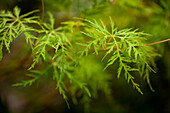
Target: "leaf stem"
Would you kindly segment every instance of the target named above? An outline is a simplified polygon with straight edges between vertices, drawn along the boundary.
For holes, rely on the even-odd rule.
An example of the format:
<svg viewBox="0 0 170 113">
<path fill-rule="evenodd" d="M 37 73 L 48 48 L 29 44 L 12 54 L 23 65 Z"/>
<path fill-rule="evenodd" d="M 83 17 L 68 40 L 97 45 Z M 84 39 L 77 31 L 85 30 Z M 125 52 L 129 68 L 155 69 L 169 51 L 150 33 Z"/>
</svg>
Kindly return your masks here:
<svg viewBox="0 0 170 113">
<path fill-rule="evenodd" d="M 170 41 L 170 39 L 166 39 L 161 41 L 160 41 L 148 44 L 145 45 L 147 46 L 154 45 L 165 42 Z"/>
<path fill-rule="evenodd" d="M 42 0 L 42 14 L 41 25 L 43 23 L 44 17 L 44 0 Z"/>
<path fill-rule="evenodd" d="M 148 44 L 145 44 L 145 46 L 149 46 L 159 44 L 165 42 L 170 41 L 170 39 L 167 39 L 160 41 Z M 113 49 L 113 50 L 117 50 L 117 47 L 116 47 L 114 48 Z M 135 46 L 135 48 L 141 47 L 139 46 Z M 118 48 L 121 49 L 123 49 L 123 47 Z"/>
<path fill-rule="evenodd" d="M 43 23 L 44 19 L 44 0 L 40 0 L 42 1 L 42 17 L 40 25 Z M 35 44 L 37 40 L 36 38 L 34 41 L 34 43 L 33 47 L 35 47 Z M 37 38 L 39 35 L 39 33 L 37 33 L 36 36 Z"/>
</svg>

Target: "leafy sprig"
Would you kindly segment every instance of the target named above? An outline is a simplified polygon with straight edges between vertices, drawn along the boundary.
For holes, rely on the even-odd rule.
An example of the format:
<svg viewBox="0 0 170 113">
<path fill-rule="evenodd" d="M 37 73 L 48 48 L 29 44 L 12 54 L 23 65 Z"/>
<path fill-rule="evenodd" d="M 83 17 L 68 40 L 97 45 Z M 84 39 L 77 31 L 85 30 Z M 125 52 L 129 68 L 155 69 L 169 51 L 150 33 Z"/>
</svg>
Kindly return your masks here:
<svg viewBox="0 0 170 113">
<path fill-rule="evenodd" d="M 83 51 L 82 52 L 82 56 L 85 52 L 87 56 L 89 52 L 89 48 L 90 50 L 93 45 L 93 49 L 97 55 L 100 50 L 105 50 L 105 57 L 104 55 L 103 60 L 108 54 L 112 54 L 112 56 L 108 59 L 108 63 L 104 69 L 111 65 L 116 61 L 118 61 L 119 65 L 117 77 L 119 78 L 122 73 L 124 73 L 125 78 L 129 84 L 129 82 L 131 82 L 134 88 L 138 90 L 141 94 L 143 94 L 140 88 L 139 84 L 138 84 L 134 81 L 134 77 L 131 72 L 136 71 L 140 73 L 140 75 L 147 79 L 148 82 L 149 80 L 149 75 L 148 71 L 154 71 L 151 67 L 151 61 L 154 57 L 159 55 L 152 48 L 145 45 L 146 38 L 143 37 L 148 34 L 141 32 L 136 31 L 138 30 L 127 29 L 119 30 L 115 28 L 111 18 L 110 19 L 111 23 L 110 24 L 110 32 L 108 29 L 104 23 L 101 20 L 99 24 L 96 20 L 92 21 L 85 19 L 83 20 L 88 23 L 87 24 L 87 29 L 85 32 L 81 32 L 84 34 L 88 37 L 92 38 L 91 39 L 88 43 L 82 44 L 81 45 L 85 46 Z M 150 87 L 151 86 L 149 81 L 148 83 Z"/>
<path fill-rule="evenodd" d="M 30 86 L 34 83 L 37 82 L 37 86 L 39 86 L 39 83 L 42 76 L 46 76 L 47 77 L 49 73 L 49 71 L 51 67 L 50 64 L 46 69 L 42 71 L 43 70 L 31 70 L 31 73 L 27 74 L 27 76 L 33 78 L 28 80 L 23 80 L 23 81 L 19 83 L 13 84 L 13 86 L 22 86 L 27 87 L 25 86 Z"/>
<path fill-rule="evenodd" d="M 33 84 L 36 80 L 38 85 L 41 77 L 44 76 L 53 78 L 56 82 L 56 89 L 58 89 L 60 94 L 62 94 L 68 105 L 67 91 L 70 91 L 72 98 L 75 104 L 77 101 L 76 96 L 77 96 L 76 92 L 79 91 L 79 95 L 83 96 L 83 101 L 90 102 L 90 97 L 97 97 L 97 90 L 103 90 L 106 95 L 110 95 L 111 91 L 110 90 L 108 81 L 111 80 L 110 76 L 100 70 L 104 69 L 95 63 L 87 60 L 83 61 L 82 57 L 87 56 L 91 53 L 91 48 L 97 56 L 100 51 L 105 51 L 105 55 L 104 55 L 102 60 L 106 59 L 106 56 L 110 56 L 104 70 L 108 67 L 116 62 L 119 62 L 119 65 L 117 73 L 118 78 L 123 74 L 128 83 L 131 83 L 133 87 L 143 94 L 138 83 L 135 82 L 135 77 L 133 74 L 134 72 L 138 72 L 140 76 L 146 79 L 148 84 L 152 91 L 154 91 L 150 84 L 149 77 L 149 72 L 151 71 L 155 72 L 152 68 L 151 64 L 154 57 L 159 55 L 151 47 L 146 45 L 145 42 L 147 39 L 143 37 L 149 34 L 141 32 L 137 30 L 129 29 L 118 30 L 114 25 L 110 17 L 110 29 L 105 25 L 103 21 L 98 22 L 95 20 L 92 21 L 87 19 L 83 19 L 79 21 L 75 21 L 63 22 L 64 26 L 55 28 L 55 19 L 51 13 L 48 13 L 49 17 L 49 23 L 45 22 L 39 22 L 39 16 L 29 16 L 39 11 L 35 10 L 30 12 L 22 15 L 20 15 L 20 10 L 18 7 L 14 7 L 13 13 L 9 11 L 5 12 L 6 11 L 0 11 L 0 61 L 3 57 L 2 50 L 4 46 L 5 46 L 9 53 L 10 51 L 10 43 L 19 36 L 23 33 L 26 41 L 30 46 L 32 50 L 33 58 L 33 62 L 29 69 L 31 73 L 26 75 L 33 78 L 29 80 L 25 80 L 20 83 L 17 83 L 12 86 L 29 86 Z M 42 61 L 45 65 L 46 68 L 43 70 L 32 70 L 39 61 Z M 30 27 L 30 24 L 38 25 L 41 29 Z M 82 41 L 83 37 L 91 39 L 87 43 Z M 84 46 L 81 51 L 80 58 L 77 50 L 81 50 L 80 46 Z M 39 33 L 39 36 L 34 36 L 33 32 Z M 76 29 L 81 26 L 82 32 Z M 99 71 L 98 77 L 94 76 Z M 74 38 L 78 36 L 82 38 Z M 88 63 L 85 65 L 83 64 Z"/>
<path fill-rule="evenodd" d="M 54 22 L 55 22 L 54 18 L 50 12 L 49 14 L 50 20 L 50 24 L 46 23 L 43 23 L 43 28 L 42 33 L 44 34 L 39 37 L 38 38 L 35 44 L 35 47 L 33 49 L 34 56 L 33 61 L 33 63 L 29 69 L 32 69 L 39 60 L 41 57 L 45 60 L 46 58 L 47 48 L 50 47 L 50 49 L 54 49 L 55 51 L 54 56 L 52 56 L 53 61 L 56 57 L 57 57 L 62 54 L 66 59 L 66 55 L 67 56 L 71 57 L 70 53 L 67 51 L 69 47 L 70 49 L 71 47 L 71 43 L 69 41 L 67 36 L 62 32 L 62 28 L 61 27 L 57 28 L 54 28 Z"/>
<path fill-rule="evenodd" d="M 24 35 L 25 33 L 27 43 L 30 43 L 31 47 L 33 44 L 32 39 L 36 39 L 36 37 L 30 34 L 32 33 L 29 32 L 41 32 L 38 30 L 28 26 L 28 24 L 38 24 L 39 26 L 39 20 L 38 22 L 39 17 L 37 16 L 32 16 L 30 15 L 39 11 L 37 10 L 35 10 L 25 14 L 21 15 L 20 16 L 20 11 L 21 9 L 16 6 L 13 11 L 13 13 L 10 11 L 1 11 L 0 14 L 0 46 L 1 44 L 0 51 L 0 56 L 1 60 L 3 56 L 2 51 L 3 46 L 5 46 L 8 52 L 10 52 L 10 46 L 11 42 L 19 36 L 24 32 Z"/>
</svg>

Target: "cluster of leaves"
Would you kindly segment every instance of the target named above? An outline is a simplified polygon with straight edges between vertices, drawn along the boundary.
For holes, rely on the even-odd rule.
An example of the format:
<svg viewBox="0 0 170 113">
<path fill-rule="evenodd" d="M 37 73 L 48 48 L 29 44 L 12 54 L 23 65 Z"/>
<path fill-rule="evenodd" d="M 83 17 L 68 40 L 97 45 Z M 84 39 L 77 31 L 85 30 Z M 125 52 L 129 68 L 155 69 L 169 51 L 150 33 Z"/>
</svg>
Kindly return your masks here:
<svg viewBox="0 0 170 113">
<path fill-rule="evenodd" d="M 119 61 L 119 65 L 117 77 L 119 78 L 121 74 L 122 73 L 123 73 L 128 83 L 131 82 L 134 88 L 138 90 L 141 94 L 143 94 L 140 88 L 139 84 L 137 84 L 134 80 L 134 76 L 131 74 L 133 70 L 139 72 L 140 76 L 146 78 L 151 89 L 152 90 L 153 90 L 150 84 L 149 79 L 149 71 L 151 71 L 155 72 L 150 65 L 151 65 L 153 58 L 158 55 L 153 49 L 152 47 L 146 46 L 144 42 L 145 42 L 146 38 L 143 37 L 148 34 L 141 32 L 136 31 L 138 30 L 127 29 L 119 30 L 115 28 L 111 18 L 110 19 L 111 23 L 110 32 L 105 25 L 101 20 L 99 24 L 96 20 L 92 21 L 84 19 L 84 21 L 88 23 L 86 31 L 82 33 L 91 38 L 92 40 L 87 43 L 81 44 L 84 48 L 81 55 L 84 55 L 84 52 L 87 56 L 89 52 L 89 50 L 92 46 L 97 56 L 99 51 L 104 50 L 106 51 L 103 60 L 108 54 L 112 54 L 112 56 L 108 59 L 108 63 L 105 68 L 105 69 L 109 66 L 113 64 L 117 60 Z"/>
<path fill-rule="evenodd" d="M 30 31 L 39 32 L 38 30 L 33 28 L 27 25 L 30 24 L 39 24 L 39 22 L 37 21 L 39 17 L 37 16 L 29 16 L 32 14 L 36 12 L 38 12 L 38 10 L 35 10 L 30 12 L 23 15 L 20 15 L 20 9 L 17 7 L 15 7 L 13 11 L 13 13 L 10 11 L 4 11 L 4 10 L 0 12 L 0 60 L 1 60 L 3 56 L 2 51 L 3 46 L 5 46 L 8 52 L 10 52 L 10 43 L 20 35 L 22 34 L 20 33 L 24 33 L 26 38 L 27 43 L 33 44 L 32 39 L 36 39 L 36 37 L 32 35 L 31 35 Z"/>
<path fill-rule="evenodd" d="M 80 85 L 71 85 L 71 88 L 70 86 L 69 91 L 71 94 L 72 99 L 74 104 L 78 104 L 77 98 L 81 102 L 79 103 L 84 104 L 84 109 L 86 113 L 89 110 L 90 106 L 91 98 L 95 98 L 99 97 L 98 96 L 98 91 L 102 91 L 107 98 L 108 99 L 110 100 L 111 98 L 111 94 L 110 81 L 112 80 L 112 76 L 103 71 L 103 67 L 104 68 L 98 60 L 94 60 L 95 56 L 90 56 L 86 57 L 83 57 L 80 61 L 78 66 L 74 68 L 76 69 L 75 70 L 73 74 L 75 83 L 77 83 Z M 86 90 L 80 90 L 79 91 L 79 86 L 82 89 L 84 88 Z M 85 85 L 87 88 L 84 87 Z M 91 97 L 90 99 L 89 96 Z M 83 83 L 85 84 L 82 84 Z M 85 93 L 86 92 L 88 93 Z"/>
<path fill-rule="evenodd" d="M 63 27 L 54 28 L 55 19 L 49 12 L 49 23 L 40 24 L 39 20 L 37 16 L 27 17 L 28 16 L 38 11 L 38 10 L 33 11 L 23 15 L 19 16 L 21 10 L 17 7 L 15 7 L 13 13 L 9 11 L 6 14 L 4 10 L 0 14 L 0 19 L 2 23 L 1 26 L 1 54 L 2 56 L 2 50 L 4 46 L 10 53 L 10 49 L 9 47 L 11 42 L 23 33 L 25 36 L 26 41 L 30 46 L 32 50 L 33 58 L 33 62 L 29 69 L 31 73 L 27 74 L 27 76 L 32 78 L 29 80 L 24 80 L 20 83 L 13 84 L 13 86 L 30 86 L 37 81 L 38 86 L 40 80 L 44 75 L 47 79 L 51 75 L 53 80 L 57 81 L 56 87 L 63 96 L 68 105 L 66 93 L 67 89 L 70 91 L 74 101 L 76 104 L 76 96 L 78 95 L 75 93 L 81 89 L 79 96 L 84 95 L 84 98 L 82 98 L 82 102 L 90 98 L 92 93 L 93 97 L 95 97 L 98 89 L 103 89 L 108 92 L 109 89 L 107 83 L 108 79 L 105 79 L 105 76 L 100 75 L 103 79 L 99 77 L 92 76 L 92 73 L 84 74 L 81 73 L 86 73 L 82 63 L 77 61 L 73 48 L 72 43 L 75 43 L 76 40 L 73 35 L 74 30 L 73 30 L 75 26 L 84 25 L 84 24 L 78 21 L 76 22 L 64 22 L 65 26 Z M 30 70 L 40 61 L 42 61 L 46 67 L 44 70 Z M 38 29 L 28 26 L 30 23 L 32 27 L 34 23 L 42 28 Z M 108 87 L 98 87 L 99 83 L 99 79 L 101 83 L 103 81 L 103 85 Z M 33 31 L 39 33 L 39 36 L 37 37 L 33 35 Z M 97 80 L 88 83 L 92 78 Z M 102 67 L 101 69 L 97 69 L 97 71 L 102 71 Z M 85 81 L 85 77 L 91 75 L 86 79 Z M 14 12 L 15 16 L 12 16 Z M 72 36 L 72 40 L 69 38 Z M 95 96 L 93 93 L 91 92 L 95 92 Z M 89 65 L 85 68 L 90 67 Z M 69 87 L 66 85 L 70 85 Z M 81 69 L 82 71 L 78 70 Z M 89 87 L 91 90 L 90 92 Z M 86 105 L 87 107 L 87 102 Z"/>
<path fill-rule="evenodd" d="M 69 90 L 72 97 L 74 103 L 77 103 L 76 97 L 79 96 L 79 97 L 83 95 L 82 101 L 86 103 L 86 101 L 90 102 L 89 97 L 97 97 L 97 91 L 100 90 L 104 91 L 106 95 L 110 95 L 109 81 L 112 78 L 104 72 L 102 67 L 95 62 L 89 61 L 83 59 L 84 55 L 90 54 L 89 50 L 93 47 L 94 52 L 97 56 L 100 50 L 105 50 L 105 55 L 103 59 L 109 54 L 112 56 L 108 59 L 108 63 L 104 69 L 111 65 L 116 61 L 120 62 L 119 63 L 118 74 L 118 79 L 122 73 L 124 75 L 126 80 L 132 83 L 133 87 L 143 94 L 138 84 L 134 80 L 134 76 L 132 75 L 132 71 L 137 71 L 142 77 L 146 78 L 150 86 L 149 77 L 149 71 L 153 71 L 150 65 L 152 59 L 157 55 L 151 47 L 145 46 L 145 38 L 142 37 L 148 34 L 141 32 L 137 32 L 137 30 L 128 29 L 118 30 L 115 28 L 111 18 L 110 19 L 110 31 L 102 21 L 99 24 L 96 20 L 92 21 L 85 19 L 84 20 L 65 22 L 65 26 L 54 28 L 55 19 L 49 12 L 49 23 L 45 22 L 41 24 L 38 16 L 29 16 L 32 14 L 39 11 L 37 9 L 24 15 L 20 15 L 20 9 L 17 7 L 15 7 L 13 13 L 9 11 L 8 12 L 2 11 L 0 13 L 0 59 L 2 59 L 2 50 L 4 46 L 10 53 L 10 43 L 19 36 L 23 33 L 25 36 L 26 41 L 30 46 L 32 50 L 33 58 L 33 62 L 29 69 L 32 73 L 27 75 L 33 79 L 23 81 L 20 83 L 15 84 L 12 86 L 23 86 L 32 85 L 36 80 L 38 84 L 41 77 L 44 76 L 48 77 L 52 75 L 53 80 L 57 81 L 56 87 L 63 96 L 67 103 L 68 99 L 65 92 Z M 43 71 L 41 70 L 30 70 L 40 61 L 42 61 L 46 67 Z M 83 42 L 82 37 L 89 37 L 91 40 L 87 42 Z M 40 34 L 37 37 L 32 34 L 35 32 Z M 77 52 L 81 49 L 79 45 L 83 46 L 80 54 Z M 81 26 L 84 31 L 76 30 Z M 42 29 L 38 29 L 34 27 L 29 27 L 32 26 L 38 26 Z M 100 73 L 96 78 L 95 74 Z M 74 38 L 77 36 L 81 37 L 81 38 Z M 77 90 L 79 93 L 77 94 Z"/>
</svg>

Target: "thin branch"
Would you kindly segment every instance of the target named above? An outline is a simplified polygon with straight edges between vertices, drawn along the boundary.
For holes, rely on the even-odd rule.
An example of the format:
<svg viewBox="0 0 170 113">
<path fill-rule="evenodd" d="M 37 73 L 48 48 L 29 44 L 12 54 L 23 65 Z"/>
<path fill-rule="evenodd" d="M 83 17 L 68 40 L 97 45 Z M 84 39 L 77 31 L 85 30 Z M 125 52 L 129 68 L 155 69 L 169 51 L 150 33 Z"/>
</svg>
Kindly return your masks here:
<svg viewBox="0 0 170 113">
<path fill-rule="evenodd" d="M 42 24 L 44 20 L 44 0 L 42 0 L 42 17 L 40 25 L 41 24 Z M 35 44 L 37 40 L 35 38 L 33 47 L 35 47 Z M 39 33 L 37 33 L 36 36 L 37 38 L 39 35 Z"/>
<path fill-rule="evenodd" d="M 165 42 L 170 41 L 170 39 L 167 39 L 160 41 L 148 44 L 144 45 L 146 46 L 149 46 L 159 44 Z M 117 50 L 117 49 L 116 45 L 113 49 L 113 50 Z M 135 46 L 137 48 L 141 46 Z M 118 48 L 121 49 L 123 49 L 123 47 Z"/>
<path fill-rule="evenodd" d="M 165 42 L 170 41 L 170 39 L 167 39 L 160 41 L 148 44 L 144 45 L 146 46 L 149 46 L 159 44 Z M 114 48 L 113 49 L 113 50 L 117 50 L 116 44 Z M 135 46 L 135 48 L 141 47 L 139 46 Z M 119 47 L 119 49 L 123 49 L 123 47 Z M 107 51 L 109 50 L 108 48 Z"/>
<path fill-rule="evenodd" d="M 145 45 L 147 46 L 154 45 L 165 42 L 170 41 L 170 39 L 166 39 L 161 41 L 148 44 Z"/>
<path fill-rule="evenodd" d="M 41 25 L 43 23 L 44 17 L 44 0 L 42 0 L 42 14 Z"/>
</svg>

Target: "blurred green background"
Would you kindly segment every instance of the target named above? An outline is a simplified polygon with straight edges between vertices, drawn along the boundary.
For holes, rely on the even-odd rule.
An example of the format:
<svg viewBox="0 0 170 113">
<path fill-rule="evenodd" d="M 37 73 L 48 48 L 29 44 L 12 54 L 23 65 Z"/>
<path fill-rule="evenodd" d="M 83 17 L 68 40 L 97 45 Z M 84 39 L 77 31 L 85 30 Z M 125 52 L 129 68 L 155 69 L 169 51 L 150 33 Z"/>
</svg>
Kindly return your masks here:
<svg viewBox="0 0 170 113">
<path fill-rule="evenodd" d="M 114 21 L 116 26 L 120 29 L 125 28 L 139 28 L 139 31 L 143 31 L 152 35 L 147 37 L 148 39 L 148 43 L 154 42 L 170 38 L 170 0 L 45 0 L 45 22 L 48 19 L 47 12 L 50 11 L 56 19 L 55 26 L 60 26 L 60 23 L 69 20 L 73 20 L 73 17 L 91 18 L 103 20 L 107 25 L 110 15 Z M 11 45 L 11 54 L 5 53 L 3 60 L 0 63 L 0 113 L 70 113 L 80 113 L 86 111 L 84 105 L 80 102 L 76 106 L 69 98 L 70 108 L 69 110 L 63 98 L 55 88 L 56 87 L 55 82 L 51 81 L 47 83 L 44 79 L 41 80 L 38 88 L 35 84 L 29 87 L 12 87 L 11 85 L 22 80 L 27 79 L 25 76 L 28 68 L 32 62 L 31 56 L 28 56 L 28 47 L 22 37 L 18 37 Z M 155 92 L 152 92 L 146 82 L 140 79 L 142 78 L 137 78 L 145 95 L 142 95 L 132 88 L 131 85 L 126 82 L 123 77 L 117 80 L 116 73 L 116 66 L 113 65 L 106 70 L 107 74 L 111 75 L 110 85 L 111 89 L 111 100 L 107 99 L 103 93 L 99 91 L 97 98 L 91 98 L 90 103 L 90 108 L 89 112 L 94 113 L 170 113 L 170 42 L 153 45 L 162 56 L 155 59 L 157 67 L 157 73 L 151 73 L 150 80 Z M 18 6 L 22 9 L 20 13 L 25 13 L 37 9 L 41 9 L 41 0 L 0 0 L 0 10 L 12 10 L 14 6 Z M 105 65 L 100 61 L 101 55 L 97 56 L 93 56 L 92 69 L 96 62 L 101 65 Z M 41 12 L 37 15 L 41 16 Z"/>
</svg>

